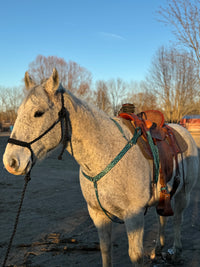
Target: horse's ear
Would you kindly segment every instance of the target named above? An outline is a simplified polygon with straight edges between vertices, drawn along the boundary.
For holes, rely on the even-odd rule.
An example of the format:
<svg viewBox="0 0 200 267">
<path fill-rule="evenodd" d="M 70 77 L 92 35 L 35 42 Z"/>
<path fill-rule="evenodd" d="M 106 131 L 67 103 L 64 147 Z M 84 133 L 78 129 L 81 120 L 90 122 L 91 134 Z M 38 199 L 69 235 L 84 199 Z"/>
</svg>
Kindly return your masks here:
<svg viewBox="0 0 200 267">
<path fill-rule="evenodd" d="M 59 76 L 57 71 L 55 67 L 53 70 L 52 76 L 51 74 L 50 78 L 46 81 L 45 85 L 45 89 L 47 93 L 51 96 L 55 94 L 56 90 L 58 89 L 59 83 Z"/>
<path fill-rule="evenodd" d="M 27 90 L 28 90 L 36 85 L 33 81 L 31 77 L 30 77 L 28 72 L 26 72 L 25 75 L 24 79 L 25 83 L 25 86 Z"/>
</svg>

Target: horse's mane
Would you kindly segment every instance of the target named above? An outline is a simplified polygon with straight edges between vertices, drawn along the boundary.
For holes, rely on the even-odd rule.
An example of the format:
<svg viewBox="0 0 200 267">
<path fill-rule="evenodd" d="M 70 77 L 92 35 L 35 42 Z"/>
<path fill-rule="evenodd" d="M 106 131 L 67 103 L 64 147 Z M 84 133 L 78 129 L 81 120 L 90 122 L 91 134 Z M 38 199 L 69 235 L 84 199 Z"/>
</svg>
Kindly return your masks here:
<svg viewBox="0 0 200 267">
<path fill-rule="evenodd" d="M 85 101 L 84 100 L 79 98 L 70 91 L 66 89 L 60 84 L 56 92 L 57 94 L 61 92 L 63 92 L 66 100 L 70 103 L 75 111 L 75 112 L 79 113 L 79 116 L 83 118 L 86 114 L 90 117 L 90 115 L 93 119 L 98 120 L 101 118 L 108 118 L 108 115 L 107 115 L 102 111 L 92 104 L 91 103 L 89 104 Z M 45 81 L 43 84 L 37 85 L 27 91 L 27 93 L 23 102 L 25 105 L 29 98 L 31 98 L 33 102 L 38 103 L 37 98 L 41 100 L 45 93 L 47 96 L 49 100 L 49 97 L 47 91 L 46 93 L 45 86 Z"/>
</svg>

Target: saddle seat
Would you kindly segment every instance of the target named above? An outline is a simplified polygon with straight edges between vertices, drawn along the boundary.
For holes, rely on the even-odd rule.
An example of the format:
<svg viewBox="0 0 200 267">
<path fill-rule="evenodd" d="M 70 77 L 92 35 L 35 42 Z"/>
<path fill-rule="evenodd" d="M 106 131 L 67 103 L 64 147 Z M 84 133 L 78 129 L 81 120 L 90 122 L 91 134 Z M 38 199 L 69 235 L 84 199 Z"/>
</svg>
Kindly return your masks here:
<svg viewBox="0 0 200 267">
<path fill-rule="evenodd" d="M 153 160 L 153 155 L 147 137 L 147 132 L 149 131 L 153 140 L 154 144 L 157 146 L 159 154 L 160 170 L 160 182 L 161 188 L 160 193 L 159 202 L 157 206 L 157 213 L 162 216 L 172 216 L 173 212 L 170 201 L 172 197 L 176 191 L 180 182 L 178 162 L 178 153 L 182 153 L 187 150 L 187 144 L 180 134 L 168 125 L 163 123 L 165 122 L 163 114 L 159 111 L 155 110 L 148 110 L 137 115 L 133 113 L 123 113 L 123 108 L 118 115 L 122 118 L 125 125 L 134 133 L 136 127 L 140 127 L 142 131 L 142 135 L 138 140 L 138 144 L 145 157 L 149 160 Z M 173 173 L 173 164 L 174 158 L 176 165 L 175 176 L 171 192 L 169 194 L 167 187 L 167 183 L 172 179 Z"/>
</svg>

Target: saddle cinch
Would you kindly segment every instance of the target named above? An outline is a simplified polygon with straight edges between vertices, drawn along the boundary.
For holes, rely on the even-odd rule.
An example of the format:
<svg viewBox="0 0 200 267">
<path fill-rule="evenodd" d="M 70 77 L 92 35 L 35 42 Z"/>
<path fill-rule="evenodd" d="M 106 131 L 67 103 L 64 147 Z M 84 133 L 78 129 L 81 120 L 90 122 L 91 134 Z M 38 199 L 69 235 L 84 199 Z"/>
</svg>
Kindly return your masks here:
<svg viewBox="0 0 200 267">
<path fill-rule="evenodd" d="M 159 202 L 156 208 L 158 214 L 162 216 L 171 216 L 174 214 L 171 205 L 171 200 L 177 189 L 180 183 L 180 179 L 178 161 L 178 154 L 186 151 L 188 147 L 185 141 L 178 132 L 169 126 L 163 123 L 165 122 L 163 114 L 159 111 L 155 110 L 148 110 L 139 114 L 135 115 L 136 114 L 127 111 L 127 107 L 125 108 L 126 112 L 123 112 L 123 105 L 118 115 L 122 118 L 125 125 L 134 133 L 136 127 L 140 127 L 142 131 L 142 135 L 138 140 L 138 144 L 144 155 L 148 160 L 154 160 L 152 152 L 147 136 L 147 132 L 150 132 L 152 138 L 154 143 L 157 147 L 159 152 L 160 180 L 161 189 L 160 191 Z M 176 167 L 174 180 L 172 188 L 170 192 L 168 191 L 167 184 L 172 178 L 173 172 L 173 159 L 175 159 L 175 165 Z M 154 187 L 155 189 L 155 182 Z"/>
</svg>

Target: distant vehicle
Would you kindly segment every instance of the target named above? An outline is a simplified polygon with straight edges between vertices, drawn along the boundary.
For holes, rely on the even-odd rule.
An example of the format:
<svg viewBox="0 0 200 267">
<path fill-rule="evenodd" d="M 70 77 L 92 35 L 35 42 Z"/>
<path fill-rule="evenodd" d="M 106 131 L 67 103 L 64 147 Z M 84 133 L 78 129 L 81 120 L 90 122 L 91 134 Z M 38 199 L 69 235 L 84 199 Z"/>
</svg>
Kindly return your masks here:
<svg viewBox="0 0 200 267">
<path fill-rule="evenodd" d="M 181 125 L 187 129 L 189 130 L 187 131 L 194 132 L 200 132 L 200 115 L 185 115 L 180 121 L 180 125 Z"/>
</svg>

